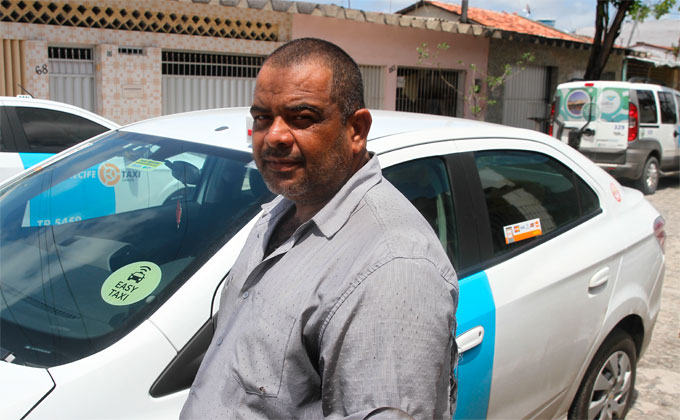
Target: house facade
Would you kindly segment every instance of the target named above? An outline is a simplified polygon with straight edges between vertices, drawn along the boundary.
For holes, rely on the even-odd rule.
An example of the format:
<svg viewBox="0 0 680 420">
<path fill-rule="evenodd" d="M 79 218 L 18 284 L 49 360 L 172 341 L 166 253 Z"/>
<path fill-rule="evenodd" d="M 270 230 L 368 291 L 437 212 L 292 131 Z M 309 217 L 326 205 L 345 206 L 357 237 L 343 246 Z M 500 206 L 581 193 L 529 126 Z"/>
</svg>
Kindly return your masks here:
<svg viewBox="0 0 680 420">
<path fill-rule="evenodd" d="M 29 94 L 37 98 L 57 100 L 83 107 L 122 124 L 165 114 L 207 108 L 250 105 L 256 76 L 264 58 L 276 48 L 291 39 L 307 36 L 327 39 L 347 50 L 359 64 L 365 79 L 366 102 L 372 108 L 468 116 L 460 95 L 452 94 L 447 83 L 464 92 L 474 81 L 462 61 L 486 69 L 489 55 L 490 32 L 480 25 L 449 22 L 437 19 L 358 11 L 331 5 L 270 0 L 109 0 L 87 1 L 7 0 L 0 3 L 0 64 L 0 95 Z M 443 41 L 455 47 L 438 57 L 437 65 L 419 62 L 416 48 L 423 43 L 435 44 Z"/>
<path fill-rule="evenodd" d="M 506 65 L 511 65 L 512 71 L 503 87 L 487 93 L 496 103 L 487 108 L 484 120 L 519 127 L 547 131 L 550 107 L 555 89 L 557 85 L 575 78 L 582 78 L 586 68 L 592 40 L 560 31 L 550 26 L 515 14 L 468 7 L 466 13 L 469 23 L 482 25 L 487 28 L 494 28 L 490 40 L 487 74 L 494 76 L 502 74 Z M 419 1 L 397 13 L 409 15 L 460 21 L 463 14 L 462 5 L 437 1 Z M 623 49 L 616 49 L 610 57 L 602 77 L 612 80 L 621 80 L 622 72 L 622 65 L 625 55 Z M 531 63 L 518 65 L 524 53 L 531 53 L 534 59 Z"/>
</svg>

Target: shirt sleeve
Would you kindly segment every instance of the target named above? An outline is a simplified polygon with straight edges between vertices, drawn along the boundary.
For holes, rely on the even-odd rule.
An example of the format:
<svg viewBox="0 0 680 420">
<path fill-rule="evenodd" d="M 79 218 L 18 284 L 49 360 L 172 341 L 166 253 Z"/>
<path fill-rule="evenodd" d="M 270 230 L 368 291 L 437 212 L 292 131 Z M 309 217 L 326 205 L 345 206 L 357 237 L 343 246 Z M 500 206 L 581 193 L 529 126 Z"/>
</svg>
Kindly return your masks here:
<svg viewBox="0 0 680 420">
<path fill-rule="evenodd" d="M 424 418 L 430 419 L 451 418 L 453 405 L 452 390 L 456 389 L 452 371 L 456 360 L 453 335 L 457 297 L 457 287 L 454 279 L 445 279 L 430 261 L 423 259 L 397 259 L 370 270 L 356 281 L 344 295 L 345 299 L 337 304 L 322 334 L 319 365 L 322 378 L 322 403 L 324 415 L 328 418 L 350 418 L 382 408 L 396 408 L 417 419 Z"/>
</svg>

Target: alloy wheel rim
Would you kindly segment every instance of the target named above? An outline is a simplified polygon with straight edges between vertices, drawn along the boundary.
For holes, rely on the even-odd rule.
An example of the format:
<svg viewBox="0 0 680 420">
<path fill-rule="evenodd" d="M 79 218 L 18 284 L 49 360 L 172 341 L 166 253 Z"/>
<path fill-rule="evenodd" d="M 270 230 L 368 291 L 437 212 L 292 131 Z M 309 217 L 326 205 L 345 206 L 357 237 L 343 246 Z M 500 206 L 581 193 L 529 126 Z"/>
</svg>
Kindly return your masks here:
<svg viewBox="0 0 680 420">
<path fill-rule="evenodd" d="M 630 359 L 627 353 L 623 351 L 617 351 L 609 357 L 600 370 L 597 376 L 591 393 L 588 411 L 588 420 L 606 420 L 621 419 L 625 413 L 625 410 L 632 391 L 632 368 Z"/>
<path fill-rule="evenodd" d="M 646 183 L 647 187 L 651 190 L 655 188 L 658 182 L 659 173 L 658 172 L 658 168 L 657 166 L 653 161 L 649 166 L 647 170 Z"/>
</svg>

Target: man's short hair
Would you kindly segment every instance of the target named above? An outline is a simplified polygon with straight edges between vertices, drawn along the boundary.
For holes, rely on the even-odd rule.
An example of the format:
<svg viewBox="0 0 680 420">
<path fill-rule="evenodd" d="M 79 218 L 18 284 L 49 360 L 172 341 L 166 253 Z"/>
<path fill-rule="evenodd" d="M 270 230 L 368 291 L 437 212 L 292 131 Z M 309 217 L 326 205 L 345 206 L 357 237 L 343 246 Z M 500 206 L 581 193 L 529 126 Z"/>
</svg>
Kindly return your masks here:
<svg viewBox="0 0 680 420">
<path fill-rule="evenodd" d="M 332 71 L 331 100 L 339 106 L 341 112 L 343 123 L 357 110 L 365 107 L 364 101 L 362 77 L 358 65 L 346 52 L 336 45 L 327 41 L 315 38 L 301 38 L 289 42 L 278 48 L 264 61 L 263 65 L 268 64 L 275 66 L 287 68 L 302 63 L 318 60 L 324 64 Z"/>
</svg>

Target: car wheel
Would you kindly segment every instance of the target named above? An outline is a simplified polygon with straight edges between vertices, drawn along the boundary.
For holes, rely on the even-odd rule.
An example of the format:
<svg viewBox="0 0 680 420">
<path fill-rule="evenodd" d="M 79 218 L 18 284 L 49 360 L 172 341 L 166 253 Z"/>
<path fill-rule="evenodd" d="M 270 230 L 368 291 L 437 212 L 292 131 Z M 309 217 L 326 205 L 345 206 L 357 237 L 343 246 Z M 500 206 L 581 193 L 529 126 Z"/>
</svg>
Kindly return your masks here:
<svg viewBox="0 0 680 420">
<path fill-rule="evenodd" d="M 659 166 L 658 161 L 654 156 L 650 156 L 647 160 L 643 168 L 642 174 L 640 178 L 637 183 L 640 190 L 646 195 L 650 195 L 654 193 L 658 185 L 659 177 Z"/>
<path fill-rule="evenodd" d="M 585 375 L 569 411 L 569 419 L 584 419 L 595 420 L 624 419 L 631 403 L 636 373 L 636 365 L 637 359 L 635 345 L 630 335 L 620 330 L 615 330 L 612 334 L 603 344 L 595 356 Z"/>
</svg>

